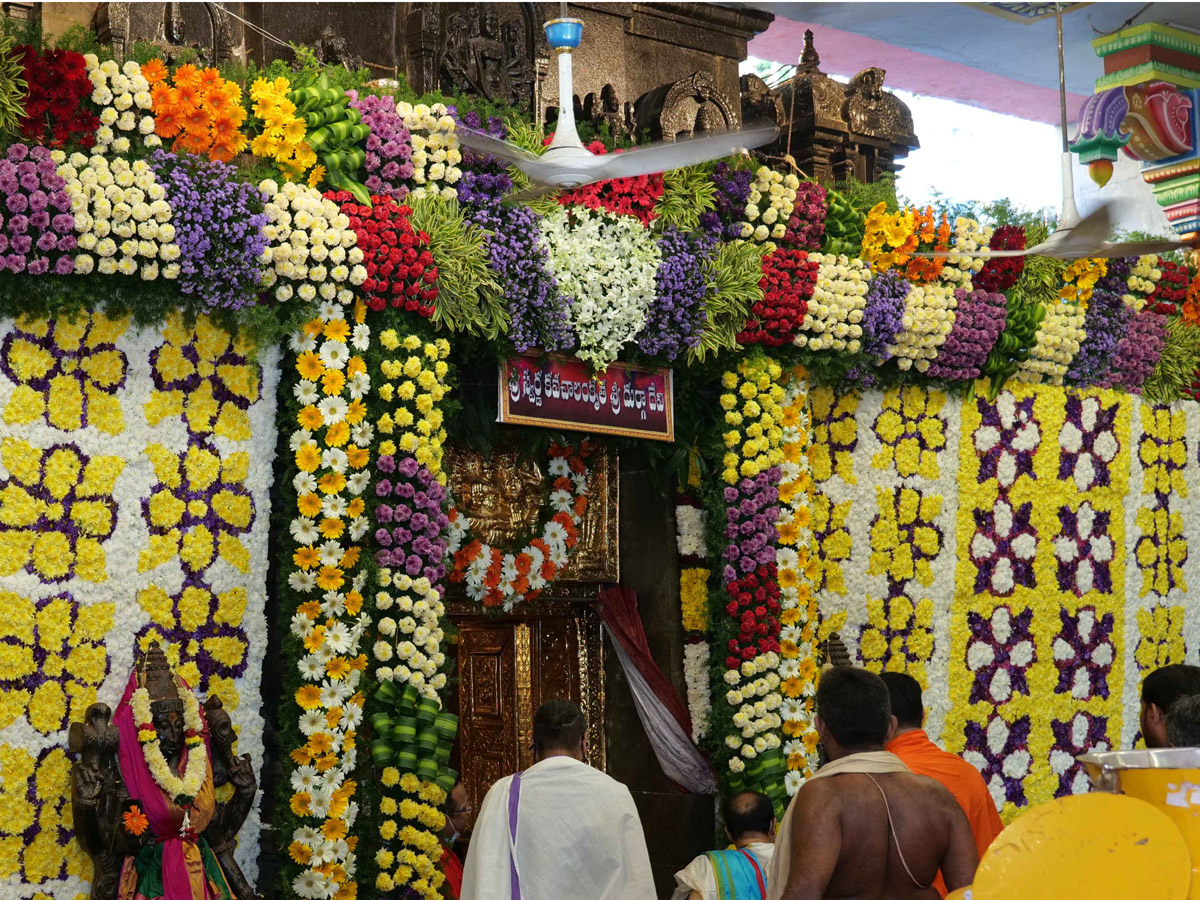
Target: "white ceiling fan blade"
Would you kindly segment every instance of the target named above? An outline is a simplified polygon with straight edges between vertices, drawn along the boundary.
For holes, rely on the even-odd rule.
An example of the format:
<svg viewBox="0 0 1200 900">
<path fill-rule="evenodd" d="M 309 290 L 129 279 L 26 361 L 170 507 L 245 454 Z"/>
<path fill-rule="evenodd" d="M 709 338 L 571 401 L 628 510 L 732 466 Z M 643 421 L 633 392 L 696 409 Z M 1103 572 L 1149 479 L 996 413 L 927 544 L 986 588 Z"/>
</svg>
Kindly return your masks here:
<svg viewBox="0 0 1200 900">
<path fill-rule="evenodd" d="M 771 142 L 779 134 L 776 126 L 763 126 L 744 131 L 723 133 L 669 142 L 658 142 L 618 154 L 609 154 L 597 157 L 597 180 L 655 174 L 729 156 L 739 149 L 753 149 Z"/>
<path fill-rule="evenodd" d="M 1161 254 L 1183 249 L 1190 249 L 1190 245 L 1182 242 L 1165 240 L 1160 241 L 1104 243 L 1101 251 L 1091 255 L 1107 258 L 1126 257 L 1136 257 L 1151 254 Z"/>
<path fill-rule="evenodd" d="M 501 140 L 471 129 L 461 128 L 456 131 L 462 145 L 476 152 L 492 156 L 518 167 L 529 162 L 539 160 L 538 156 L 510 142 Z"/>
</svg>

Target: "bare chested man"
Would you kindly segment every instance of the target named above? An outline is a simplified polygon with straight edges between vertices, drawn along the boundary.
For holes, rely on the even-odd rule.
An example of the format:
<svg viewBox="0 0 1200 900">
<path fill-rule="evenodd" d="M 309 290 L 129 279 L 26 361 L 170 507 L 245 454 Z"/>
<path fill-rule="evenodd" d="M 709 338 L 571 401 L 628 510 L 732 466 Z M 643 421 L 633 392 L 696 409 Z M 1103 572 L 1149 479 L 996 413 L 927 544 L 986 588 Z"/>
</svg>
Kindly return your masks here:
<svg viewBox="0 0 1200 900">
<path fill-rule="evenodd" d="M 971 884 L 978 859 L 968 820 L 950 792 L 931 778 L 914 775 L 897 757 L 883 750 L 897 725 L 891 714 L 887 688 L 879 677 L 861 668 L 832 668 L 823 673 L 818 688 L 816 726 L 829 761 L 794 797 L 780 827 L 770 882 L 769 900 L 939 900 L 932 884 L 940 868 L 950 891 Z"/>
</svg>

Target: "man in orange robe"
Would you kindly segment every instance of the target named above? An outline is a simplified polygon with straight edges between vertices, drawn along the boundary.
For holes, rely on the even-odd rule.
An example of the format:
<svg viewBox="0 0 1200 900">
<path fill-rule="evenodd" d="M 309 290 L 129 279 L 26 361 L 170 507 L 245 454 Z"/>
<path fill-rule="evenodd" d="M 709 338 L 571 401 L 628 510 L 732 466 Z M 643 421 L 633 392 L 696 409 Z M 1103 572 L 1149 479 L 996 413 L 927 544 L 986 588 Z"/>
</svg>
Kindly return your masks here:
<svg viewBox="0 0 1200 900">
<path fill-rule="evenodd" d="M 916 774 L 933 778 L 945 786 L 954 796 L 968 818 L 980 858 L 1003 827 L 996 806 L 980 773 L 975 767 L 960 757 L 941 749 L 929 739 L 923 729 L 924 713 L 921 685 L 910 676 L 902 673 L 886 672 L 881 676 L 889 691 L 892 712 L 897 724 L 896 733 L 885 749 L 898 757 Z M 933 885 L 943 898 L 947 893 L 940 871 Z"/>
</svg>

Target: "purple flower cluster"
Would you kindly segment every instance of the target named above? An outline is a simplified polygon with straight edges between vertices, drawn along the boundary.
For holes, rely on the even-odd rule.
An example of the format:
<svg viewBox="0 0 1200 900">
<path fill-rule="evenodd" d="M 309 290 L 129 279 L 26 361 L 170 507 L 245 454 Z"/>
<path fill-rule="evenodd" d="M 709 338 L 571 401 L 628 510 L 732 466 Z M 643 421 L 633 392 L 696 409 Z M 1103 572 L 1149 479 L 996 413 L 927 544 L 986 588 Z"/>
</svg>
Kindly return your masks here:
<svg viewBox="0 0 1200 900">
<path fill-rule="evenodd" d="M 456 187 L 459 202 L 473 210 L 471 217 L 476 224 L 491 231 L 497 231 L 504 219 L 500 208 L 503 197 L 512 187 L 512 180 L 506 171 L 488 171 L 484 169 L 465 169 Z"/>
<path fill-rule="evenodd" d="M 1100 386 L 1110 388 L 1121 387 L 1131 393 L 1141 393 L 1143 383 L 1153 372 L 1161 357 L 1166 341 L 1166 317 L 1154 312 L 1144 311 L 1133 314 L 1126 334 L 1119 342 L 1110 362 L 1111 367 L 1107 377 Z"/>
<path fill-rule="evenodd" d="M 560 292 L 556 280 L 548 270 L 548 254 L 539 239 L 539 217 L 529 208 L 522 206 L 503 206 L 483 198 L 468 218 L 490 232 L 487 239 L 490 267 L 499 276 L 511 319 L 508 336 L 519 353 L 537 349 L 552 352 L 570 350 L 576 343 L 570 324 L 569 313 L 573 300 Z M 495 178 L 506 176 L 479 176 Z"/>
<path fill-rule="evenodd" d="M 781 474 L 780 467 L 772 467 L 752 478 L 742 478 L 736 485 L 724 487 L 723 494 L 726 510 L 726 526 L 724 535 L 728 543 L 723 552 L 723 582 L 727 585 L 763 566 L 773 566 L 776 558 L 776 543 L 778 535 L 775 525 L 779 513 L 778 490 Z"/>
<path fill-rule="evenodd" d="M 1095 290 L 1104 290 L 1120 295 L 1128 293 L 1128 282 L 1135 259 L 1118 257 L 1106 259 L 1106 274 L 1098 280 L 1095 286 Z"/>
<path fill-rule="evenodd" d="M 732 240 L 740 237 L 740 227 L 745 217 L 745 208 L 750 194 L 753 175 L 749 170 L 733 170 L 727 163 L 721 162 L 716 166 L 712 176 L 713 183 L 716 187 L 715 202 L 715 209 L 702 214 L 700 222 L 701 227 L 721 239 Z"/>
<path fill-rule="evenodd" d="M 894 344 L 896 336 L 902 328 L 907 297 L 912 285 L 894 272 L 889 271 L 875 276 L 871 281 L 865 299 L 865 307 L 862 322 L 863 334 L 862 343 L 863 353 L 874 357 L 880 364 L 890 358 L 891 354 L 888 348 Z"/>
<path fill-rule="evenodd" d="M 655 275 L 657 300 L 651 307 L 638 347 L 647 355 L 662 355 L 671 361 L 698 345 L 705 320 L 705 299 L 710 288 L 704 263 L 716 244 L 716 237 L 706 233 L 691 235 L 673 226 L 666 229 L 659 241 L 661 260 Z"/>
<path fill-rule="evenodd" d="M 955 294 L 957 303 L 955 320 L 951 331 L 928 370 L 928 375 L 955 380 L 974 380 L 980 376 L 982 367 L 1004 327 L 1007 313 L 1006 295 L 978 290 L 969 292 L 963 289 L 956 289 Z"/>
<path fill-rule="evenodd" d="M 433 584 L 439 584 L 445 577 L 446 532 L 449 522 L 445 511 L 446 491 L 427 468 L 418 464 L 412 456 L 381 455 L 376 466 L 382 476 L 375 483 L 375 492 L 380 501 L 375 510 L 375 519 L 378 526 L 375 535 L 377 565 L 404 571 L 413 578 L 424 576 Z"/>
<path fill-rule="evenodd" d="M 151 158 L 151 164 L 172 208 L 177 243 L 181 252 L 178 285 L 184 294 L 193 295 L 208 307 L 237 309 L 255 304 L 260 273 L 259 258 L 268 243 L 262 229 L 266 226 L 265 199 L 256 187 L 240 180 L 238 171 L 234 166 L 218 161 L 208 161 L 190 154 L 179 156 L 159 150 Z"/>
<path fill-rule="evenodd" d="M 786 234 L 780 243 L 803 250 L 814 251 L 820 250 L 825 233 L 826 206 L 827 190 L 816 182 L 802 181 L 797 189 L 796 198 L 791 215 L 788 221 Z"/>
<path fill-rule="evenodd" d="M 364 184 L 372 194 L 389 196 L 397 202 L 402 201 L 409 191 L 406 182 L 413 174 L 411 135 L 397 111 L 394 98 L 373 95 L 359 96 L 357 91 L 351 90 L 346 92 L 350 100 L 350 105 L 360 113 L 362 121 L 371 129 L 366 141 L 365 167 L 367 174 Z"/>
<path fill-rule="evenodd" d="M 1084 324 L 1086 336 L 1068 370 L 1065 379 L 1068 384 L 1087 387 L 1096 385 L 1107 376 L 1110 363 L 1120 341 L 1126 334 L 1133 311 L 1122 302 L 1121 293 L 1101 288 L 1098 283 L 1087 308 Z"/>
<path fill-rule="evenodd" d="M 478 112 L 469 110 L 460 115 L 457 105 L 447 106 L 448 113 L 459 126 L 486 134 L 499 140 L 505 140 L 508 136 L 507 128 L 501 118 L 496 116 L 489 116 L 485 122 Z M 505 164 L 493 157 L 479 154 L 462 147 L 463 163 L 462 167 L 464 178 L 471 169 L 477 171 L 490 168 L 496 171 L 505 171 Z"/>
<path fill-rule="evenodd" d="M 9 146 L 0 164 L 0 271 L 38 275 L 49 273 L 64 275 L 74 271 L 74 262 L 70 253 L 77 245 L 70 199 L 65 190 L 65 181 L 56 172 L 56 167 L 46 147 L 16 144 Z"/>
</svg>

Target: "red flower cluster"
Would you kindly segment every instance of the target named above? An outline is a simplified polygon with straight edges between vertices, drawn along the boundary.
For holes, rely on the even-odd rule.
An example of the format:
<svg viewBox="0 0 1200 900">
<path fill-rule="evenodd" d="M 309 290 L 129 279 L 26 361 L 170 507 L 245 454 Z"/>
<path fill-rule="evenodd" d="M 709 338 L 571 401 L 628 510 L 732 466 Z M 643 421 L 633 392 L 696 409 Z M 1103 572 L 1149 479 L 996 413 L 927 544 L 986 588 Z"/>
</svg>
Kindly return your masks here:
<svg viewBox="0 0 1200 900">
<path fill-rule="evenodd" d="M 975 289 L 991 293 L 1002 293 L 1016 284 L 1024 270 L 1025 258 L 1019 257 L 999 257 L 988 259 L 981 270 L 972 279 L 972 284 Z M 993 250 L 1019 250 L 1026 248 L 1026 237 L 1023 227 L 1014 225 L 1005 225 L 995 229 L 988 247 Z"/>
<path fill-rule="evenodd" d="M 349 218 L 350 226 L 357 236 L 357 245 L 363 252 L 368 276 L 362 287 L 367 307 L 379 311 L 390 305 L 428 318 L 432 316 L 438 292 L 435 284 L 438 273 L 429 245 L 429 236 L 423 232 L 416 232 L 409 219 L 412 208 L 398 204 L 389 196 L 372 196 L 373 208 L 358 204 L 350 192 L 325 193 L 325 198 L 335 200 Z"/>
<path fill-rule="evenodd" d="M 24 64 L 24 77 L 29 90 L 25 102 L 25 115 L 19 122 L 21 133 L 26 140 L 55 148 L 76 143 L 87 149 L 94 146 L 99 119 L 83 102 L 92 95 L 93 86 L 87 76 L 84 57 L 77 52 L 62 50 L 45 50 L 40 54 L 29 45 L 22 45 L 14 49 L 15 58 Z"/>
<path fill-rule="evenodd" d="M 798 187 L 793 209 L 788 221 L 785 236 L 779 243 L 803 250 L 816 251 L 820 249 L 825 233 L 825 220 L 827 216 L 827 190 L 822 186 L 814 182 L 802 181 Z"/>
<path fill-rule="evenodd" d="M 1187 296 L 1189 281 L 1189 273 L 1186 265 L 1165 260 L 1160 262 L 1161 277 L 1154 291 L 1148 299 L 1146 310 L 1164 315 L 1173 315 L 1179 312 L 1179 308 L 1184 302 Z"/>
<path fill-rule="evenodd" d="M 739 668 L 742 662 L 768 652 L 778 652 L 780 627 L 778 617 L 780 610 L 780 593 L 776 565 L 759 565 L 756 570 L 729 584 L 727 590 L 731 600 L 726 604 L 725 611 L 739 623 L 738 636 L 727 641 L 726 668 Z"/>
<path fill-rule="evenodd" d="M 592 209 L 604 209 L 617 214 L 634 216 L 646 227 L 654 219 L 656 206 L 664 191 L 662 174 L 615 179 L 588 184 L 559 194 L 558 202 L 565 206 L 582 206 Z M 603 155 L 608 151 L 600 141 L 594 141 L 587 146 L 588 151 L 596 155 Z M 544 142 L 547 146 L 553 138 L 551 134 Z"/>
<path fill-rule="evenodd" d="M 740 344 L 762 343 L 767 346 L 780 346 L 791 343 L 805 316 L 808 302 L 815 289 L 819 267 L 804 251 L 782 248 L 774 251 L 763 258 L 763 274 L 759 284 L 764 298 L 753 305 L 751 317 L 736 338 Z"/>
</svg>

